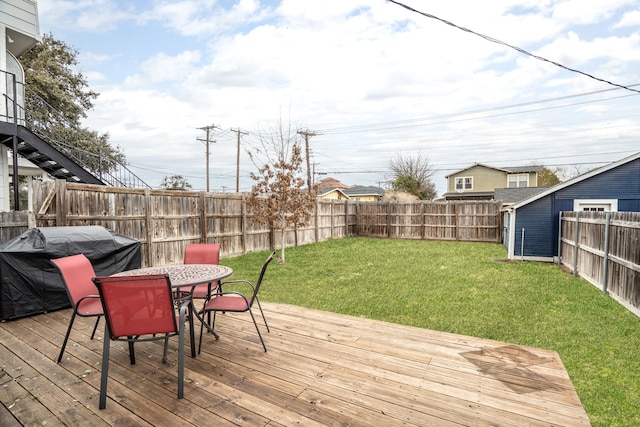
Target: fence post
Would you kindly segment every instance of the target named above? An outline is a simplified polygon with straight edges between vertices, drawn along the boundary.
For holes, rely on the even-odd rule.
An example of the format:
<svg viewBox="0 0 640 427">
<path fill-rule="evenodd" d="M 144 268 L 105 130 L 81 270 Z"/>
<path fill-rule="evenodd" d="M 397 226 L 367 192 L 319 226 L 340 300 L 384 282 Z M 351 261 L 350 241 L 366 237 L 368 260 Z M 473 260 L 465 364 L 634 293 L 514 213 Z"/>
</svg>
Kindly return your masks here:
<svg viewBox="0 0 640 427">
<path fill-rule="evenodd" d="M 391 204 L 389 201 L 387 204 L 387 237 L 390 238 L 391 238 L 392 234 L 392 229 L 391 231 L 392 226 L 391 209 Z"/>
<path fill-rule="evenodd" d="M 63 179 L 57 179 L 56 182 L 56 226 L 66 226 L 66 202 L 67 198 L 66 189 L 66 181 Z"/>
<path fill-rule="evenodd" d="M 247 216 L 247 198 L 244 194 L 241 199 L 241 231 L 242 239 L 241 243 L 242 247 L 242 253 L 245 254 L 247 253 L 247 223 L 248 225 Z"/>
<path fill-rule="evenodd" d="M 206 207 L 207 205 L 206 196 L 206 192 L 202 191 L 199 195 L 200 206 L 201 236 L 201 243 L 208 243 L 207 236 L 208 236 L 207 219 L 207 211 Z"/>
<path fill-rule="evenodd" d="M 347 237 L 348 235 L 349 228 L 348 219 L 349 219 L 348 210 L 349 204 L 348 199 L 345 199 L 344 206 L 344 214 L 345 228 L 344 237 Z"/>
<path fill-rule="evenodd" d="M 611 212 L 606 212 L 605 231 L 604 251 L 603 264 L 602 289 L 602 293 L 608 294 L 608 289 L 607 291 L 608 283 L 608 271 L 609 249 L 610 226 L 611 218 Z"/>
<path fill-rule="evenodd" d="M 497 202 L 497 206 L 498 228 L 496 235 L 497 243 L 499 244 L 504 242 L 504 216 L 502 213 L 502 206 L 503 206 L 502 202 Z"/>
<path fill-rule="evenodd" d="M 320 235 L 319 224 L 320 216 L 319 211 L 320 213 L 320 198 L 316 196 L 315 211 L 315 231 L 314 229 L 315 242 L 318 243 L 320 239 L 319 237 Z"/>
<path fill-rule="evenodd" d="M 578 267 L 577 265 L 578 259 L 579 243 L 578 245 L 579 235 L 579 220 L 580 212 L 578 211 L 577 210 L 575 219 L 576 219 L 575 231 L 574 244 L 574 261 L 573 276 L 577 278 L 578 272 Z"/>
<path fill-rule="evenodd" d="M 425 203 L 424 201 L 420 203 L 420 221 L 421 227 L 420 236 L 421 240 L 425 240 L 426 230 L 426 223 L 425 225 L 426 219 L 425 215 L 426 205 L 426 201 Z"/>
<path fill-rule="evenodd" d="M 458 202 L 454 202 L 453 208 L 454 208 L 455 231 L 456 235 L 456 241 L 460 241 L 460 222 L 459 211 L 458 206 L 459 206 Z"/>
<path fill-rule="evenodd" d="M 334 228 L 335 224 L 334 217 L 335 213 L 334 206 L 334 199 L 331 199 L 330 206 L 331 207 L 330 212 L 330 236 L 333 240 L 334 236 Z"/>
<path fill-rule="evenodd" d="M 154 266 L 154 263 L 152 261 L 153 245 L 152 240 L 153 232 L 152 234 L 153 227 L 152 220 L 153 222 L 151 211 L 151 200 L 150 189 L 144 189 L 145 211 L 146 233 L 147 249 L 147 255 L 146 266 Z"/>
<path fill-rule="evenodd" d="M 563 215 L 563 211 L 560 211 L 559 214 L 558 232 L 557 251 L 557 265 L 560 266 L 561 264 L 562 238 L 562 231 Z"/>
</svg>

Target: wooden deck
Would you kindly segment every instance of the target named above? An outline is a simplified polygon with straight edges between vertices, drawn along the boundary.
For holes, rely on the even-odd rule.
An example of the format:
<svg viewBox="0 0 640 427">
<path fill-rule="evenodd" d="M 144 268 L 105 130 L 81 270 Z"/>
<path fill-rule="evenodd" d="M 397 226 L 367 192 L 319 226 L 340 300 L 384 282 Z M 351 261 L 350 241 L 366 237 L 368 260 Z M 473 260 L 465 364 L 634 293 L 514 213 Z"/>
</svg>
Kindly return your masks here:
<svg viewBox="0 0 640 427">
<path fill-rule="evenodd" d="M 380 322 L 285 305 L 264 304 L 272 333 L 263 333 L 269 352 L 264 354 L 248 314 L 224 314 L 216 326 L 222 336 L 219 342 L 206 335 L 202 353 L 196 358 L 185 357 L 185 399 L 176 399 L 176 352 L 170 352 L 168 365 L 161 364 L 162 348 L 158 343 L 141 343 L 136 346 L 137 364 L 130 366 L 125 346 L 119 343 L 112 345 L 107 408 L 98 411 L 98 400 L 102 339 L 89 340 L 93 320 L 80 318 L 74 328 L 63 362 L 54 363 L 72 310 L 64 310 L 0 324 L 0 426 L 95 426 L 118 425 L 141 426 L 203 425 L 294 426 L 589 426 L 589 420 L 556 352 Z"/>
</svg>

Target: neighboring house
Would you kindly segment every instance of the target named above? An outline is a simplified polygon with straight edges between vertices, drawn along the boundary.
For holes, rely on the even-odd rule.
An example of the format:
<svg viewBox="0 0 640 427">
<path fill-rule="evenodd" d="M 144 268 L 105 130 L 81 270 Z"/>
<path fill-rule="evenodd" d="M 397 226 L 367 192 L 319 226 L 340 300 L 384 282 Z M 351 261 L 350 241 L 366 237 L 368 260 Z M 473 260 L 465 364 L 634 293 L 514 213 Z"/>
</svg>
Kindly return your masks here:
<svg viewBox="0 0 640 427">
<path fill-rule="evenodd" d="M 510 206 L 505 209 L 505 244 L 509 259 L 521 259 L 547 261 L 552 261 L 558 256 L 558 242 L 559 212 L 564 211 L 623 211 L 640 212 L 640 152 L 638 153 L 589 172 L 549 188 L 544 191 Z"/>
<path fill-rule="evenodd" d="M 330 177 L 322 180 L 317 184 L 318 192 L 318 197 L 324 199 L 345 200 L 374 201 L 380 200 L 384 191 L 382 188 L 371 186 L 349 186 L 342 183 L 338 180 Z"/>
<path fill-rule="evenodd" d="M 342 188 L 319 189 L 318 197 L 323 199 L 346 200 L 369 201 L 377 201 L 381 199 L 384 190 L 378 187 L 368 186 L 352 186 L 354 187 Z"/>
<path fill-rule="evenodd" d="M 350 199 L 343 191 L 349 185 L 344 184 L 338 180 L 331 177 L 320 180 L 316 185 L 318 193 L 318 197 L 323 199 L 344 200 Z"/>
<path fill-rule="evenodd" d="M 499 168 L 477 163 L 469 167 L 453 173 L 446 176 L 447 180 L 447 192 L 442 196 L 446 200 L 491 200 L 495 198 L 495 188 L 514 188 L 537 187 L 539 166 L 504 167 Z"/>
<path fill-rule="evenodd" d="M 346 195 L 342 189 L 338 188 L 332 188 L 330 189 L 320 190 L 322 191 L 318 193 L 318 197 L 323 199 L 342 200 L 346 200 L 350 197 Z"/>
<path fill-rule="evenodd" d="M 347 195 L 349 199 L 353 200 L 362 201 L 376 201 L 380 200 L 384 192 L 385 191 L 381 188 L 373 186 L 356 186 L 343 189 L 343 193 Z"/>
</svg>

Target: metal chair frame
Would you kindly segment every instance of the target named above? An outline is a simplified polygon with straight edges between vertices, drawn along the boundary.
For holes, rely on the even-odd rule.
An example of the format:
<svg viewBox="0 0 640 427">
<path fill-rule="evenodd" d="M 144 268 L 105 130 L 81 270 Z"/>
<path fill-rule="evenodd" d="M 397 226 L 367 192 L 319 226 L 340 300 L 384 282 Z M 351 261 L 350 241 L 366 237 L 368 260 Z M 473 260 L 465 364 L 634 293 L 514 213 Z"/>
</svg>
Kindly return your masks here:
<svg viewBox="0 0 640 427">
<path fill-rule="evenodd" d="M 94 338 L 100 319 L 103 315 L 102 305 L 96 302 L 100 297 L 97 289 L 92 281 L 95 274 L 92 264 L 86 256 L 82 254 L 78 254 L 51 260 L 60 273 L 72 306 L 73 311 L 57 361 L 59 363 L 61 362 L 76 316 L 85 317 L 97 317 L 90 339 Z"/>
<path fill-rule="evenodd" d="M 247 280 L 232 280 L 221 282 L 221 285 L 240 284 L 246 284 L 252 289 L 251 296 L 246 296 L 240 292 L 222 292 L 220 287 L 217 291 L 210 294 L 203 307 L 198 314 L 201 319 L 204 314 L 213 312 L 213 319 L 211 323 L 201 322 L 201 326 L 198 353 L 201 351 L 203 330 L 205 325 L 209 331 L 215 334 L 214 327 L 217 312 L 249 312 L 265 352 L 268 351 L 252 310 L 253 303 L 256 302 L 260 310 L 264 322 L 268 332 L 270 332 L 268 324 L 258 298 L 258 294 L 267 268 L 275 255 L 275 251 L 268 256 L 263 265 L 258 279 L 254 285 Z"/>
<path fill-rule="evenodd" d="M 178 309 L 179 313 L 176 320 L 175 309 L 176 302 L 168 275 L 161 274 L 157 275 L 126 276 L 116 277 L 97 277 L 93 279 L 98 289 L 104 309 L 104 314 L 106 321 L 103 351 L 100 390 L 99 409 L 105 409 L 106 403 L 110 348 L 111 341 L 128 342 L 130 360 L 131 364 L 135 364 L 134 344 L 138 342 L 164 340 L 163 364 L 167 362 L 168 346 L 168 339 L 173 336 L 178 336 L 178 388 L 177 395 L 179 399 L 184 397 L 184 357 L 185 323 L 188 313 L 191 300 L 187 299 L 180 301 Z M 133 320 L 119 323 L 126 324 L 127 333 L 118 333 L 121 326 L 116 326 L 112 318 L 115 313 L 122 319 L 128 319 L 127 304 L 133 304 L 131 299 L 117 299 L 111 293 L 110 287 L 117 287 L 124 288 L 126 285 L 133 291 L 166 291 L 160 302 L 167 301 L 170 307 L 160 307 L 163 313 L 171 311 L 172 327 L 167 328 L 168 317 L 164 322 L 165 330 L 159 330 L 155 331 L 146 326 L 154 322 L 145 323 L 144 321 L 151 319 L 137 317 Z M 136 331 L 136 323 L 142 325 Z M 149 305 L 152 309 L 153 301 L 149 301 Z M 139 303 L 133 307 L 140 307 Z"/>
</svg>

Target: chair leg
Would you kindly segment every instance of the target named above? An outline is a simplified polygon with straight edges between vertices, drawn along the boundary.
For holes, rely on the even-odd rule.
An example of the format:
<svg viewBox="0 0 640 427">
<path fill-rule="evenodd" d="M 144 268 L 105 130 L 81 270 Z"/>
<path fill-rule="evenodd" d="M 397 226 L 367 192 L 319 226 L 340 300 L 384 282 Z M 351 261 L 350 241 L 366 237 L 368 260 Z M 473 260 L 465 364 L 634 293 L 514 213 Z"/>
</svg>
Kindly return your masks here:
<svg viewBox="0 0 640 427">
<path fill-rule="evenodd" d="M 201 350 L 203 333 L 204 325 L 204 321 L 202 321 L 200 327 L 200 332 L 198 350 L 198 354 L 200 354 Z"/>
<path fill-rule="evenodd" d="M 179 327 L 180 327 L 179 333 L 178 352 L 178 399 L 184 398 L 184 360 L 185 328 L 185 314 L 183 310 L 181 310 L 179 319 L 180 323 Z"/>
<path fill-rule="evenodd" d="M 190 339 L 191 357 L 194 358 L 196 357 L 195 342 L 194 325 L 194 321 L 193 319 L 195 310 L 196 310 L 193 304 L 193 300 L 191 300 L 191 302 L 188 306 L 188 318 L 190 330 Z"/>
<path fill-rule="evenodd" d="M 101 316 L 97 316 L 96 322 L 93 329 L 92 334 L 90 339 L 93 340 L 95 335 L 95 333 L 97 329 Z"/>
<path fill-rule="evenodd" d="M 105 324 L 105 331 L 103 341 L 103 353 L 101 373 L 100 390 L 99 405 L 99 409 L 104 409 L 106 406 L 106 399 L 107 387 L 108 375 L 109 359 L 110 345 L 111 337 L 108 330 L 108 328 Z"/>
<path fill-rule="evenodd" d="M 216 311 L 214 311 L 213 314 L 213 318 L 212 322 L 208 322 L 207 325 L 208 332 L 211 332 L 214 336 L 217 341 L 219 339 L 219 335 L 216 333 L 214 329 L 215 325 Z M 203 331 L 205 322 L 204 317 L 204 313 L 202 313 L 202 318 L 198 317 L 201 321 L 200 335 L 199 340 L 198 354 L 200 354 L 201 350 Z M 211 315 L 211 311 L 207 311 L 207 315 Z"/>
<path fill-rule="evenodd" d="M 165 364 L 167 363 L 168 355 L 168 348 L 169 338 L 168 333 L 165 338 L 165 341 L 163 354 L 162 363 Z"/>
<path fill-rule="evenodd" d="M 214 311 L 213 318 L 213 322 L 207 322 L 207 326 L 208 332 L 211 332 L 214 336 L 217 341 L 219 339 L 219 335 L 215 333 L 214 329 L 215 323 L 215 318 L 216 314 Z M 201 350 L 203 333 L 205 321 L 204 319 L 204 315 L 203 315 L 201 320 L 199 341 L 198 350 L 198 354 L 200 354 Z M 207 315 L 210 316 L 211 312 L 212 311 L 207 311 Z"/>
<path fill-rule="evenodd" d="M 248 310 L 252 318 L 254 324 L 256 328 L 258 335 L 260 339 L 265 352 L 267 352 L 267 349 L 262 336 L 259 329 L 258 325 L 251 309 Z"/>
<path fill-rule="evenodd" d="M 133 337 L 129 336 L 130 341 L 128 343 L 130 359 L 131 366 L 135 364 L 135 359 L 134 346 Z"/>
<path fill-rule="evenodd" d="M 61 348 L 57 361 L 57 363 L 60 363 L 68 341 L 77 312 L 76 313 L 76 308 L 74 307 L 71 319 Z"/>
<path fill-rule="evenodd" d="M 268 332 L 270 333 L 270 330 L 265 316 L 258 298 L 257 299 L 257 295 L 256 297 L 256 301 L 260 310 L 262 317 Z"/>
</svg>

